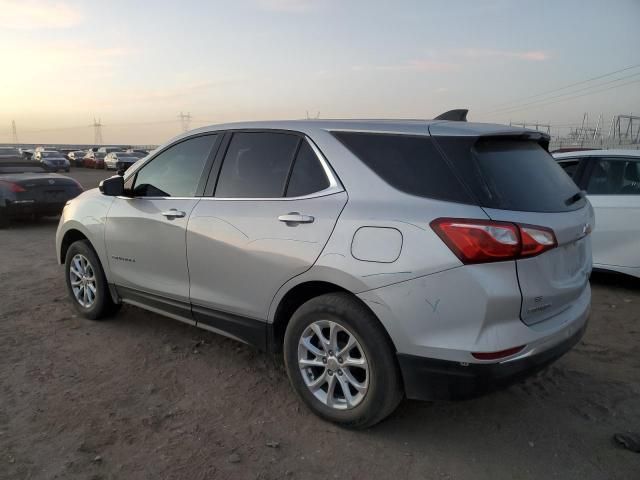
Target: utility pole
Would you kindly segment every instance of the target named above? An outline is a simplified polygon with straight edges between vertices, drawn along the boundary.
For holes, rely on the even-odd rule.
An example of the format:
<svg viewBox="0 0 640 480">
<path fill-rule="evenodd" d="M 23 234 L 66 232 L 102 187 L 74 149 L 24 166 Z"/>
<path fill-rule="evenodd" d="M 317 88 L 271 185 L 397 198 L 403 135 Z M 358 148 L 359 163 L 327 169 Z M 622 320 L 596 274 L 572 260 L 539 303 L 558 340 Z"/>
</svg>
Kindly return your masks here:
<svg viewBox="0 0 640 480">
<path fill-rule="evenodd" d="M 17 133 L 17 129 L 15 120 L 12 120 L 12 142 L 17 145 L 19 142 Z"/>
<path fill-rule="evenodd" d="M 192 117 L 190 113 L 189 112 L 185 114 L 182 112 L 181 111 L 177 118 L 180 120 L 183 131 L 186 132 L 190 129 L 190 124 Z"/>
<path fill-rule="evenodd" d="M 103 143 L 102 132 L 102 126 L 101 119 L 96 120 L 94 116 L 93 124 L 92 125 L 94 129 L 94 144 L 96 145 L 100 145 Z"/>
</svg>

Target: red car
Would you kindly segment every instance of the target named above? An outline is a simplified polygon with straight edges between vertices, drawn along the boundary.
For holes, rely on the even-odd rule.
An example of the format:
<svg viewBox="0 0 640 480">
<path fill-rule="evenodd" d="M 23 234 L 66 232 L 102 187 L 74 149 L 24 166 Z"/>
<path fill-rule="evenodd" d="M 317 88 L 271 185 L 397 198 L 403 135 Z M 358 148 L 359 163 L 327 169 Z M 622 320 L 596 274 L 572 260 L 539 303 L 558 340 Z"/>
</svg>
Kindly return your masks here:
<svg viewBox="0 0 640 480">
<path fill-rule="evenodd" d="M 106 154 L 102 152 L 97 152 L 89 151 L 83 159 L 83 166 L 86 168 L 104 169 L 104 158 Z"/>
</svg>

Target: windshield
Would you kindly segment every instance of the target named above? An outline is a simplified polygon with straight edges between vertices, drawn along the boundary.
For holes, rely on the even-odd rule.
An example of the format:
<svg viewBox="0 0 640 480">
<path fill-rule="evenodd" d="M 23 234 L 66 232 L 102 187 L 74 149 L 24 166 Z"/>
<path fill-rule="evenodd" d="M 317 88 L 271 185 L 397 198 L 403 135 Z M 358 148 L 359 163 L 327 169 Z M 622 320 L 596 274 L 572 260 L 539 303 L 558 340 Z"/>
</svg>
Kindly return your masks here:
<svg viewBox="0 0 640 480">
<path fill-rule="evenodd" d="M 41 155 L 44 158 L 61 158 L 62 156 L 63 155 L 57 152 L 42 152 Z"/>
</svg>

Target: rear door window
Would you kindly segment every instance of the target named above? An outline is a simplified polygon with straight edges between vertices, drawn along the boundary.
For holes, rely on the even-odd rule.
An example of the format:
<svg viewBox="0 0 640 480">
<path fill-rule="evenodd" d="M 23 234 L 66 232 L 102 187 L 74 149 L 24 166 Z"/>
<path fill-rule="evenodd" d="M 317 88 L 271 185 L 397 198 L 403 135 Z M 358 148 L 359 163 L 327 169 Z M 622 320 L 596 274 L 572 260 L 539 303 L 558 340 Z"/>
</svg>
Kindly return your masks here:
<svg viewBox="0 0 640 480">
<path fill-rule="evenodd" d="M 225 155 L 215 193 L 215 197 L 226 198 L 275 198 L 284 196 L 286 183 L 296 150 L 300 141 L 300 137 L 292 134 L 269 132 L 239 132 L 234 133 Z"/>
<path fill-rule="evenodd" d="M 431 137 L 394 134 L 380 134 L 353 132 L 333 132 L 334 136 L 339 140 L 367 166 L 386 182 L 395 188 L 408 194 L 440 200 L 468 203 L 473 203 L 470 197 L 436 148 Z"/>
<path fill-rule="evenodd" d="M 581 160 L 579 159 L 572 159 L 570 160 L 564 160 L 557 162 L 560 166 L 571 178 L 575 180 L 579 165 Z"/>
<path fill-rule="evenodd" d="M 587 193 L 591 195 L 640 195 L 640 159 L 622 158 L 598 158 L 593 160 L 594 162 L 588 182 L 587 187 Z"/>
</svg>

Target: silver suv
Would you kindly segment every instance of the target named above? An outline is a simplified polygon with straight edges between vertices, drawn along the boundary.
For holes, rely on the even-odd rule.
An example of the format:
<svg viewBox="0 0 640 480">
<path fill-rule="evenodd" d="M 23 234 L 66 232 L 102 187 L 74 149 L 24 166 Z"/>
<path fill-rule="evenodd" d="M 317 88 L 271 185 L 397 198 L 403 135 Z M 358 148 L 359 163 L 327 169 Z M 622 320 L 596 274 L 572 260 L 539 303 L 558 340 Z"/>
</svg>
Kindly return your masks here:
<svg viewBox="0 0 640 480">
<path fill-rule="evenodd" d="M 403 396 L 413 399 L 443 399 L 472 396 L 510 383 L 554 361 L 574 345 L 584 333 L 590 308 L 591 232 L 594 211 L 581 192 L 547 152 L 549 138 L 538 132 L 502 126 L 454 121 L 334 121 L 304 120 L 245 123 L 205 127 L 174 138 L 120 176 L 112 177 L 66 204 L 57 230 L 56 248 L 73 304 L 86 318 L 99 319 L 114 313 L 122 302 L 135 305 L 273 352 L 282 352 L 292 387 L 311 410 L 323 418 L 349 427 L 367 427 L 390 415 Z"/>
</svg>

